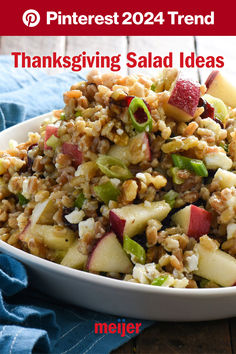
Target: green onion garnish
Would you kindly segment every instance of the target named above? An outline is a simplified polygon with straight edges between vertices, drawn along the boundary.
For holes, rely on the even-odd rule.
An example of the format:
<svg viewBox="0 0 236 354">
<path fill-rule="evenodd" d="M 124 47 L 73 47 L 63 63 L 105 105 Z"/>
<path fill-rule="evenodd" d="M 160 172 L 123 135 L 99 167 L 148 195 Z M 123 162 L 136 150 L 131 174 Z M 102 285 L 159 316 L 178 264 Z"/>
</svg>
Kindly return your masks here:
<svg viewBox="0 0 236 354">
<path fill-rule="evenodd" d="M 221 147 L 228 153 L 228 144 L 223 142 L 222 142 L 218 145 Z"/>
<path fill-rule="evenodd" d="M 168 275 L 163 275 L 165 276 L 160 276 L 157 278 L 155 278 L 151 284 L 151 285 L 158 286 L 162 286 L 164 284 L 168 277 Z"/>
<path fill-rule="evenodd" d="M 188 158 L 180 155 L 175 154 L 171 154 L 174 165 L 175 166 L 181 169 L 185 169 L 189 170 L 193 172 L 197 175 L 202 177 L 206 177 L 208 176 L 208 172 L 206 167 L 203 161 L 195 159 Z"/>
<path fill-rule="evenodd" d="M 175 204 L 175 200 L 178 195 L 178 193 L 173 190 L 170 190 L 169 192 L 164 195 L 164 200 L 169 204 L 171 208 L 173 208 Z"/>
<path fill-rule="evenodd" d="M 148 108 L 144 101 L 140 98 L 136 97 L 134 97 L 130 103 L 128 108 L 131 119 L 131 121 L 134 127 L 137 132 L 142 132 L 146 131 L 150 132 L 152 129 L 152 118 Z"/>
<path fill-rule="evenodd" d="M 75 114 L 75 118 L 76 117 L 82 116 L 82 111 L 81 110 L 77 110 Z"/>
<path fill-rule="evenodd" d="M 120 190 L 114 186 L 113 185 L 109 180 L 108 182 L 94 187 L 94 190 L 99 199 L 100 199 L 106 204 L 108 204 L 110 200 L 117 201 L 117 199 L 120 194 Z"/>
<path fill-rule="evenodd" d="M 155 92 L 156 88 L 156 84 L 153 83 L 151 86 L 151 90 Z"/>
<path fill-rule="evenodd" d="M 141 264 L 145 264 L 146 258 L 146 253 L 144 248 L 138 243 L 127 236 L 124 236 L 123 247 L 123 248 L 126 252 L 132 256 L 134 256 L 137 262 Z"/>
<path fill-rule="evenodd" d="M 101 156 L 97 159 L 96 163 L 100 170 L 107 176 L 111 178 L 117 178 L 123 180 L 124 180 L 128 179 L 132 177 L 132 174 L 127 167 L 120 159 L 114 157 L 103 155 L 99 155 Z"/>
<path fill-rule="evenodd" d="M 29 200 L 25 198 L 23 194 L 19 193 L 17 193 L 18 201 L 19 199 L 19 204 L 22 206 L 26 205 L 29 201 Z"/>
<path fill-rule="evenodd" d="M 51 137 L 47 140 L 46 145 L 53 148 L 53 150 L 57 150 L 55 149 L 61 144 L 60 139 L 55 136 L 56 135 L 51 135 Z"/>
<path fill-rule="evenodd" d="M 60 115 L 60 119 L 63 120 L 65 120 L 66 116 L 65 117 L 65 112 L 62 112 Z"/>
<path fill-rule="evenodd" d="M 180 184 L 184 183 L 184 179 L 183 179 L 179 177 L 178 178 L 178 174 L 179 168 L 177 167 L 173 167 L 168 170 L 168 174 L 172 177 L 173 183 L 180 185 Z"/>
<path fill-rule="evenodd" d="M 84 195 L 81 191 L 81 194 L 80 192 L 76 199 L 74 205 L 76 207 L 79 209 L 81 209 L 84 203 L 85 199 Z"/>
</svg>

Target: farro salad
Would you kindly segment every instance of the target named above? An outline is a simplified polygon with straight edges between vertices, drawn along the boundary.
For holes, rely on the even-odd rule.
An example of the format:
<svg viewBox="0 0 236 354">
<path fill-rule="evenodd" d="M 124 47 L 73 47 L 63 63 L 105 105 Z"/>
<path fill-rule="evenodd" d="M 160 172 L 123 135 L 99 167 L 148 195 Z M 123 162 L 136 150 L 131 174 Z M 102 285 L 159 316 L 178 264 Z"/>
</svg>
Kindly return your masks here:
<svg viewBox="0 0 236 354">
<path fill-rule="evenodd" d="M 187 78 L 175 69 L 167 69 L 150 78 L 142 75 L 121 76 L 113 73 L 100 74 L 94 69 L 88 76 L 86 81 L 75 84 L 64 95 L 65 108 L 52 113 L 41 125 L 39 133 L 29 133 L 27 142 L 19 144 L 12 139 L 9 143 L 9 149 L 0 153 L 0 238 L 7 243 L 39 257 L 73 268 L 126 281 L 166 287 L 195 288 L 204 288 L 236 285 L 236 89 L 217 71 L 212 72 L 204 85 Z"/>
</svg>

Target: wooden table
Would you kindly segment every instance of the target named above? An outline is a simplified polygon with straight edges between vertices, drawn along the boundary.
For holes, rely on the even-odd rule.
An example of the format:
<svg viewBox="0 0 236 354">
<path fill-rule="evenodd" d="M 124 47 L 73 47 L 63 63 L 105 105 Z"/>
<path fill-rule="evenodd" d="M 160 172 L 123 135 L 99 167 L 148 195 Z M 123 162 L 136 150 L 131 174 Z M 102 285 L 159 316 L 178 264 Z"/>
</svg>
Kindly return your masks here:
<svg viewBox="0 0 236 354">
<path fill-rule="evenodd" d="M 60 55 L 76 55 L 80 53 L 84 50 L 89 54 L 94 54 L 97 50 L 104 55 L 114 55 L 121 54 L 122 60 L 121 74 L 134 73 L 152 73 L 151 69 L 142 69 L 142 71 L 135 69 L 128 70 L 125 64 L 127 52 L 133 51 L 140 55 L 146 55 L 149 51 L 161 56 L 168 55 L 169 52 L 174 52 L 174 57 L 178 58 L 180 52 L 184 52 L 186 56 L 192 53 L 206 57 L 209 56 L 224 56 L 225 66 L 223 70 L 224 74 L 232 80 L 236 80 L 236 37 L 133 37 L 73 37 L 55 36 L 53 37 L 0 37 L 0 54 L 9 54 L 13 51 L 24 51 L 29 55 L 48 55 L 55 51 Z M 233 319 L 209 322 L 189 323 L 181 323 L 159 322 L 144 331 L 136 338 L 119 348 L 113 352 L 117 354 L 130 353 L 147 353 L 170 354 L 168 353 L 195 354 L 199 353 L 204 354 L 218 353 L 221 354 L 231 354 L 236 353 L 236 318 Z M 185 69 L 193 78 L 199 78 L 203 83 L 211 69 Z M 47 70 L 51 74 L 58 72 L 60 69 Z M 175 60 L 176 66 L 178 68 L 178 60 Z"/>
</svg>

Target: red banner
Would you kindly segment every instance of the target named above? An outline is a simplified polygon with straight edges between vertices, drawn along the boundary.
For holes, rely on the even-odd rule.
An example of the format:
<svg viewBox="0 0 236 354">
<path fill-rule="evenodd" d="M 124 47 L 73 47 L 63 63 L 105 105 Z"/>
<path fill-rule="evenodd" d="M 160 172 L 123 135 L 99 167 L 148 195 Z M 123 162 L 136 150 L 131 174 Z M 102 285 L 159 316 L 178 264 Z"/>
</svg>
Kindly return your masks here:
<svg viewBox="0 0 236 354">
<path fill-rule="evenodd" d="M 210 35 L 236 35 L 235 16 L 235 2 L 230 5 L 225 2 L 219 2 L 211 0 L 206 1 L 199 0 L 195 3 L 191 1 L 178 2 L 174 1 L 162 2 L 145 2 L 141 3 L 121 0 L 119 2 L 113 1 L 105 2 L 71 2 L 73 3 L 54 1 L 42 3 L 26 0 L 24 3 L 20 2 L 14 4 L 10 1 L 2 2 L 0 14 L 0 35 L 100 35 Z"/>
</svg>

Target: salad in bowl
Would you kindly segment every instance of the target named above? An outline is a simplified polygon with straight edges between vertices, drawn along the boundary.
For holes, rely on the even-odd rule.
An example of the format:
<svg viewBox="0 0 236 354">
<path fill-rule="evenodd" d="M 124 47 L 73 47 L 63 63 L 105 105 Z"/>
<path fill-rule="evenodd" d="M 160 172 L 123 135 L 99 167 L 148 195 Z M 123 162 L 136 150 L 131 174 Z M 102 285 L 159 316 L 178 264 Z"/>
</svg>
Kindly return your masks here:
<svg viewBox="0 0 236 354">
<path fill-rule="evenodd" d="M 10 139 L 8 151 L 0 151 L 0 239 L 13 246 L 39 257 L 76 269 L 125 281 L 164 287 L 193 288 L 229 287 L 236 285 L 236 89 L 217 71 L 212 72 L 204 85 L 187 78 L 175 69 L 166 69 L 151 78 L 141 75 L 122 76 L 112 73 L 100 74 L 94 69 L 88 76 L 86 81 L 76 83 L 64 95 L 65 108 L 54 112 L 41 123 L 39 132 L 29 132 L 27 141 L 22 143 Z"/>
</svg>

